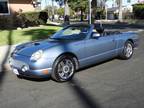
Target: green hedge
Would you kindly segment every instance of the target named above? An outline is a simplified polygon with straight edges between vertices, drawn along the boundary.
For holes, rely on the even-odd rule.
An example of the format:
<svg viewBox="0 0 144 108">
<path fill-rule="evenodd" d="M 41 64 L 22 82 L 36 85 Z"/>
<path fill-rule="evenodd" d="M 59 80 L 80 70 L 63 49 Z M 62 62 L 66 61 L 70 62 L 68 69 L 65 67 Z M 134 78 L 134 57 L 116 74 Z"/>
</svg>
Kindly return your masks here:
<svg viewBox="0 0 144 108">
<path fill-rule="evenodd" d="M 133 6 L 133 11 L 135 18 L 142 19 L 144 19 L 144 4 L 136 4 L 134 5 Z"/>
<path fill-rule="evenodd" d="M 11 17 L 4 16 L 0 16 L 0 29 L 3 29 L 12 28 L 13 22 Z"/>
<path fill-rule="evenodd" d="M 15 26 L 16 26 L 19 27 L 17 26 L 24 27 L 33 26 L 46 24 L 48 17 L 47 12 L 25 12 L 27 13 L 23 13 L 17 14 L 14 22 Z"/>
</svg>

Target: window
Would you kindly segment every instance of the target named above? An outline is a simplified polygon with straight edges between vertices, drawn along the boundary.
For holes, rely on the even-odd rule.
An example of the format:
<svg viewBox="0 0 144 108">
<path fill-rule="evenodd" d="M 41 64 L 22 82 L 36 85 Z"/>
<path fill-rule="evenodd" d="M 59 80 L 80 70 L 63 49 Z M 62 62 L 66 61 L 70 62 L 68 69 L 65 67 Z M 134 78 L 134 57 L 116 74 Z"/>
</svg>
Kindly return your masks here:
<svg viewBox="0 0 144 108">
<path fill-rule="evenodd" d="M 0 0 L 0 15 L 4 15 L 9 14 L 9 13 L 8 0 Z"/>
<path fill-rule="evenodd" d="M 55 39 L 70 40 L 81 40 L 85 38 L 86 38 L 86 37 L 89 32 L 90 27 L 88 26 L 69 26 L 56 33 L 51 37 L 51 39 Z"/>
</svg>

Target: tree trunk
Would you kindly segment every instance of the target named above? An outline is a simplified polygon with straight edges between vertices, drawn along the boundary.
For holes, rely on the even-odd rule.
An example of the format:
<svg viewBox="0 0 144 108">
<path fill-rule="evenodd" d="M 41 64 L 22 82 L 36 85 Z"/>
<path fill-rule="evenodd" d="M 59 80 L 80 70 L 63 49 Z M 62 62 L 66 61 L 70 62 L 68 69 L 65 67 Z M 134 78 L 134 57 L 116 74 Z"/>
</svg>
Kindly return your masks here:
<svg viewBox="0 0 144 108">
<path fill-rule="evenodd" d="M 83 21 L 83 15 L 84 17 L 83 13 L 83 9 L 81 7 L 81 21 Z"/>
</svg>

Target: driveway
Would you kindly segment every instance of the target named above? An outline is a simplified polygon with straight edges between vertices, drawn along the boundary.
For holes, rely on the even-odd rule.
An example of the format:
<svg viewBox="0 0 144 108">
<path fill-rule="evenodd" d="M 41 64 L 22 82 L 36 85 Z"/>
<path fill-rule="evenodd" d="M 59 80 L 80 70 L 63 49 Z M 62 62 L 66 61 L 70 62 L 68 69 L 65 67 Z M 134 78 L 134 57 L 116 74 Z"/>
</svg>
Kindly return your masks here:
<svg viewBox="0 0 144 108">
<path fill-rule="evenodd" d="M 0 46 L 0 73 L 2 70 L 2 64 L 6 64 L 9 69 L 8 63 L 8 60 L 10 56 L 10 52 L 14 50 L 12 49 L 14 49 L 16 45 L 3 45 L 5 46 Z"/>
<path fill-rule="evenodd" d="M 115 59 L 93 66 L 82 70 L 76 73 L 73 80 L 69 82 L 65 83 L 58 83 L 51 80 L 35 81 L 31 79 L 18 79 L 11 71 L 7 71 L 3 79 L 2 83 L 0 83 L 0 108 L 143 108 L 144 104 L 144 38 L 143 31 L 140 35 L 141 43 L 139 47 L 135 52 L 133 56 L 130 60 L 123 60 Z"/>
</svg>

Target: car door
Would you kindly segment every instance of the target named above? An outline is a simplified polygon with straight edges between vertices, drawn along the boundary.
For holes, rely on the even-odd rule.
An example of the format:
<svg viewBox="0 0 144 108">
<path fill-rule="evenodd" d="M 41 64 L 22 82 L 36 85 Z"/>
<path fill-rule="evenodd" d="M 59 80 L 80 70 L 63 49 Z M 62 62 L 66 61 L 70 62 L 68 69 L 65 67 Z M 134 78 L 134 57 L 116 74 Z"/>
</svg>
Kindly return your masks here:
<svg viewBox="0 0 144 108">
<path fill-rule="evenodd" d="M 80 61 L 84 62 L 83 63 L 83 65 L 91 64 L 106 60 L 107 59 L 112 57 L 116 55 L 116 50 L 115 52 L 116 46 L 115 36 L 113 35 L 110 36 L 102 36 L 94 38 L 91 37 L 85 41 L 85 54 L 86 54 L 84 59 Z"/>
</svg>

